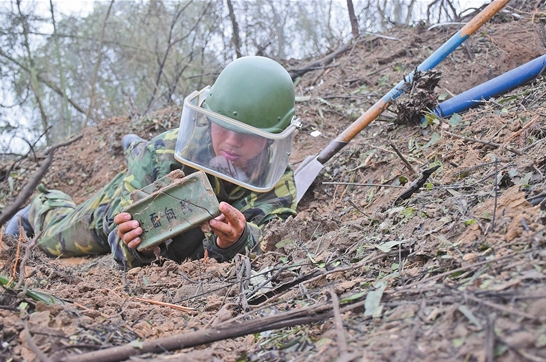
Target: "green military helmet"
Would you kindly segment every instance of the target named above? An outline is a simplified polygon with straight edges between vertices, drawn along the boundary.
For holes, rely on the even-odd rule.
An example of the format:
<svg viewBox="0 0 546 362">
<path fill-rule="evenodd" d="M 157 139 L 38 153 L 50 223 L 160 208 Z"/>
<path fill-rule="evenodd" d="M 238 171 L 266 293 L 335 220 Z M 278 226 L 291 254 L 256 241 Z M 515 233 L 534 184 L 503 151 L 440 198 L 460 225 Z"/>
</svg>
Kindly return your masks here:
<svg viewBox="0 0 546 362">
<path fill-rule="evenodd" d="M 204 108 L 270 133 L 280 133 L 289 126 L 294 115 L 295 96 L 293 83 L 289 74 L 280 64 L 269 58 L 257 56 L 250 56 L 237 59 L 228 65 L 221 73 L 212 87 L 205 103 Z"/>
</svg>

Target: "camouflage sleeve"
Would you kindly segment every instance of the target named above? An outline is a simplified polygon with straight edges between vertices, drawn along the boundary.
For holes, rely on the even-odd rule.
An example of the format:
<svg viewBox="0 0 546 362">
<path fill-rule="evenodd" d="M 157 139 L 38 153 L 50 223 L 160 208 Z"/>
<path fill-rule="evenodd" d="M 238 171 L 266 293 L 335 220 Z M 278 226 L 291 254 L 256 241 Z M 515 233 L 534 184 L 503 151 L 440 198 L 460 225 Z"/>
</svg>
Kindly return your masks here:
<svg viewBox="0 0 546 362">
<path fill-rule="evenodd" d="M 131 204 L 130 194 L 135 190 L 140 189 L 152 183 L 156 180 L 166 175 L 175 169 L 180 168 L 180 164 L 174 159 L 174 151 L 178 132 L 178 128 L 162 133 L 148 142 L 144 141 L 133 144 L 126 150 L 126 156 L 128 167 L 120 193 L 120 211 Z M 115 258 L 117 262 L 123 265 L 128 269 L 137 266 L 148 264 L 156 258 L 147 258 L 142 254 L 133 249 L 129 249 L 118 236 L 117 231 L 117 226 L 109 234 L 108 239 Z"/>
<path fill-rule="evenodd" d="M 297 207 L 296 190 L 293 172 L 289 166 L 285 173 L 276 185 L 274 189 L 265 193 L 251 193 L 242 199 L 235 202 L 232 205 L 241 211 L 247 220 L 247 224 L 245 230 L 238 241 L 231 247 L 224 249 L 219 248 L 216 244 L 214 235 L 211 240 L 205 240 L 204 247 L 209 252 L 209 256 L 213 257 L 221 261 L 232 259 L 237 253 L 244 253 L 248 250 L 255 250 L 260 245 L 262 238 L 262 228 L 270 221 L 274 219 L 286 220 L 290 216 L 296 215 L 296 205 Z"/>
<path fill-rule="evenodd" d="M 181 167 L 174 157 L 174 150 L 178 133 L 178 129 L 174 129 L 163 133 L 157 136 L 148 142 L 141 142 L 134 145 L 127 149 L 126 154 L 128 164 L 128 168 L 125 179 L 123 181 L 122 202 L 122 206 L 127 208 L 131 203 L 130 196 L 131 192 L 144 187 L 152 183 L 158 179 L 168 174 L 173 170 Z"/>
</svg>

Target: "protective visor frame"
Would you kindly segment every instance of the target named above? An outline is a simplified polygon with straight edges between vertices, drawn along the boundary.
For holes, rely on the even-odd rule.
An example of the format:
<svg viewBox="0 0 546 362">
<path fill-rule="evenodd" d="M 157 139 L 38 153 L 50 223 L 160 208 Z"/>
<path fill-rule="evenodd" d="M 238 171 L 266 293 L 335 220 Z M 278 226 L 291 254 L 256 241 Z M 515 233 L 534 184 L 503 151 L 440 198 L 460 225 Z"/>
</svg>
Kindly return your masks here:
<svg viewBox="0 0 546 362">
<path fill-rule="evenodd" d="M 210 85 L 199 91 L 194 91 L 184 99 L 183 109 L 181 117 L 181 123 L 176 147 L 174 156 L 176 160 L 193 168 L 201 170 L 209 174 L 256 192 L 267 192 L 274 188 L 277 183 L 284 173 L 288 164 L 288 159 L 291 152 L 293 132 L 300 126 L 299 118 L 293 117 L 290 125 L 281 133 L 271 133 L 206 109 L 201 106 L 206 99 L 210 90 Z M 192 161 L 184 157 L 184 153 L 191 144 L 187 137 L 194 137 L 192 135 L 182 133 L 188 128 L 185 122 L 191 121 L 196 122 L 197 117 L 191 120 L 185 119 L 192 111 L 204 115 L 209 121 L 215 123 L 224 128 L 231 129 L 237 129 L 241 133 L 246 133 L 259 136 L 272 141 L 272 143 L 277 142 L 286 147 L 285 143 L 289 144 L 285 153 L 276 154 L 273 156 L 276 164 L 272 166 L 275 173 L 268 181 L 265 185 L 258 185 L 242 181 L 206 166 Z M 195 124 L 192 129 L 194 134 L 197 127 Z M 214 122 L 215 119 L 221 122 Z M 270 167 L 272 162 L 269 162 Z"/>
</svg>

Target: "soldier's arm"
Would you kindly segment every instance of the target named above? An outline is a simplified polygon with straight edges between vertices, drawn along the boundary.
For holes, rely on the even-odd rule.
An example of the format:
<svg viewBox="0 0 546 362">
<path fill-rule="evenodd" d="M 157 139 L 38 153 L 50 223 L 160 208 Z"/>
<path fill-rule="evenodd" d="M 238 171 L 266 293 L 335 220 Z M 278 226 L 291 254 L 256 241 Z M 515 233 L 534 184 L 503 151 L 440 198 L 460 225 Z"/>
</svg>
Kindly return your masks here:
<svg viewBox="0 0 546 362">
<path fill-rule="evenodd" d="M 119 196 L 121 209 L 131 204 L 130 194 L 135 190 L 140 189 L 152 183 L 159 178 L 165 176 L 171 171 L 180 167 L 178 162 L 174 158 L 174 151 L 178 129 L 165 132 L 138 148 L 129 150 L 135 154 L 128 155 L 128 167 Z M 114 223 L 118 226 L 110 232 L 109 239 L 115 258 L 120 264 L 124 264 L 128 268 L 149 263 L 155 259 L 136 251 L 136 247 L 140 242 L 139 236 L 142 232 L 136 220 L 132 220 L 131 215 L 127 213 L 119 213 L 114 218 Z"/>
<path fill-rule="evenodd" d="M 174 129 L 163 133 L 150 140 L 146 145 L 132 151 L 138 153 L 128 158 L 128 167 L 126 175 L 123 182 L 123 188 L 121 196 L 122 200 L 122 206 L 125 207 L 131 204 L 130 196 L 131 192 L 144 187 L 165 176 L 175 169 L 180 168 L 180 165 L 174 157 L 174 151 L 176 144 L 176 140 L 178 133 L 178 129 Z"/>
<path fill-rule="evenodd" d="M 284 175 L 277 184 L 274 189 L 266 193 L 252 193 L 243 199 L 233 203 L 234 207 L 241 211 L 246 220 L 246 224 L 242 233 L 238 240 L 230 246 L 225 249 L 220 247 L 216 238 L 208 239 L 204 241 L 204 248 L 208 250 L 209 255 L 221 261 L 232 259 L 237 253 L 244 253 L 248 250 L 254 250 L 260 243 L 262 239 L 262 228 L 270 221 L 274 219 L 286 220 L 288 217 L 296 214 L 296 192 L 293 174 L 292 170 L 288 168 Z"/>
</svg>

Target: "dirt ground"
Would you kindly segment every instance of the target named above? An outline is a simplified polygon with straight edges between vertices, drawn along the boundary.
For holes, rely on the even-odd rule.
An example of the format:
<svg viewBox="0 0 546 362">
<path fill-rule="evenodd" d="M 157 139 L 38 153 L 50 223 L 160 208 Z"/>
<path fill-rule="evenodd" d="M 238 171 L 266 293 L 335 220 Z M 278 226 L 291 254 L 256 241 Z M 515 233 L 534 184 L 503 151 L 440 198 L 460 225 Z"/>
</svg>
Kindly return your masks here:
<svg viewBox="0 0 546 362">
<path fill-rule="evenodd" d="M 546 201 L 546 104 L 546 78 L 541 78 L 462 114 L 425 125 L 399 124 L 393 106 L 329 161 L 299 205 L 297 217 L 266 227 L 262 255 L 237 256 L 232 262 L 218 263 L 211 259 L 176 263 L 165 260 L 123 273 L 110 256 L 51 260 L 38 250 L 30 248 L 31 240 L 1 239 L 0 274 L 13 281 L 0 292 L 0 361 L 123 361 L 178 361 L 546 361 Z M 457 30 L 455 26 L 440 26 L 430 30 L 423 28 L 397 28 L 386 34 L 394 40 L 370 34 L 328 66 L 307 73 L 297 81 L 297 111 L 303 125 L 296 136 L 291 162 L 296 169 L 306 156 L 316 154 Z M 435 93 L 440 100 L 477 85 L 546 53 L 542 13 L 520 14 L 521 20 L 507 14 L 496 17 L 437 67 L 443 74 Z M 119 139 L 131 131 L 148 138 L 178 124 L 180 109 L 174 108 L 136 119 L 117 117 L 85 130 L 81 139 L 59 150 L 42 183 L 70 194 L 78 203 L 84 200 L 125 167 Z M 44 160 L 43 156 L 2 164 L 1 203 L 8 206 Z M 426 169 L 438 166 L 420 189 L 405 200 L 396 199 Z M 301 67 L 310 60 L 286 63 L 289 70 Z M 11 168 L 12 182 L 6 182 L 6 172 Z M 409 99 L 401 96 L 401 106 Z"/>
</svg>

